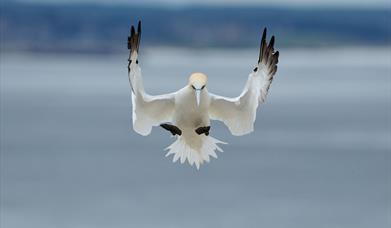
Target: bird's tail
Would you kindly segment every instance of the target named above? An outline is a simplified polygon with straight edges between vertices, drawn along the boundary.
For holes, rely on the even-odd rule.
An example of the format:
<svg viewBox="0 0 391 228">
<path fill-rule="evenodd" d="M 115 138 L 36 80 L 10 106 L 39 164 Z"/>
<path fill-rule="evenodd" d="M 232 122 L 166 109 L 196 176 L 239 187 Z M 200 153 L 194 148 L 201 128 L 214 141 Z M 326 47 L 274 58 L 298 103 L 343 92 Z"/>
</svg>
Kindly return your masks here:
<svg viewBox="0 0 391 228">
<path fill-rule="evenodd" d="M 204 161 L 209 162 L 211 157 L 217 158 L 216 150 L 222 152 L 224 151 L 216 144 L 226 144 L 226 143 L 214 138 L 210 136 L 203 136 L 202 143 L 201 147 L 199 149 L 195 149 L 191 147 L 187 144 L 185 140 L 182 136 L 178 136 L 175 142 L 166 148 L 167 152 L 166 157 L 173 154 L 173 162 L 180 160 L 181 163 L 183 163 L 187 160 L 192 167 L 194 163 L 198 170 L 200 166 Z"/>
</svg>

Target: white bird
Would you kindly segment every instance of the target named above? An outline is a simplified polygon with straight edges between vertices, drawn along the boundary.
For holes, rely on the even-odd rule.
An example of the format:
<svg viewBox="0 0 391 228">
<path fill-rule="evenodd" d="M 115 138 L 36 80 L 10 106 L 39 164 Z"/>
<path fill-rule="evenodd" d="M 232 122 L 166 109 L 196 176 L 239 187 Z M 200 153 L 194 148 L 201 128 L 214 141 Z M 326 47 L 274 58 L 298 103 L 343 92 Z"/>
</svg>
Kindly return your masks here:
<svg viewBox="0 0 391 228">
<path fill-rule="evenodd" d="M 216 150 L 223 152 L 218 144 L 226 144 L 210 136 L 210 119 L 224 122 L 234 136 L 244 135 L 253 131 L 257 108 L 259 104 L 264 102 L 273 78 L 277 70 L 279 52 L 274 50 L 274 35 L 268 45 L 266 41 L 266 28 L 264 29 L 261 41 L 258 63 L 248 77 L 247 82 L 241 94 L 233 99 L 209 93 L 207 89 L 207 76 L 202 73 L 194 73 L 190 75 L 187 85 L 176 92 L 155 96 L 147 94 L 144 89 L 141 72 L 138 62 L 138 58 L 141 30 L 141 22 L 138 22 L 137 33 L 132 25 L 131 34 L 128 38 L 128 49 L 130 49 L 128 69 L 128 74 L 132 92 L 132 111 L 133 127 L 136 132 L 144 136 L 149 135 L 153 126 L 160 126 L 172 133 L 177 140 L 167 148 L 168 152 L 166 156 L 173 154 L 173 162 L 180 160 L 181 164 L 187 160 L 190 165 L 195 164 L 198 170 L 200 165 L 210 161 L 210 156 L 217 158 Z"/>
</svg>

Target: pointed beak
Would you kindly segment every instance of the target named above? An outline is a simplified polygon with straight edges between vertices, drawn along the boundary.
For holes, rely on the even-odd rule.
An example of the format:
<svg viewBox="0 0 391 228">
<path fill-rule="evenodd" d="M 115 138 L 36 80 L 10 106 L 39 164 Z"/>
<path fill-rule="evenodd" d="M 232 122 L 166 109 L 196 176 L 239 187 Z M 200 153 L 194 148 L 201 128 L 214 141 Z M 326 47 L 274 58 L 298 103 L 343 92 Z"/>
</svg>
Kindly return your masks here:
<svg viewBox="0 0 391 228">
<path fill-rule="evenodd" d="M 198 90 L 195 90 L 196 95 L 197 107 L 199 106 L 200 102 L 200 96 L 201 90 L 197 89 Z"/>
</svg>

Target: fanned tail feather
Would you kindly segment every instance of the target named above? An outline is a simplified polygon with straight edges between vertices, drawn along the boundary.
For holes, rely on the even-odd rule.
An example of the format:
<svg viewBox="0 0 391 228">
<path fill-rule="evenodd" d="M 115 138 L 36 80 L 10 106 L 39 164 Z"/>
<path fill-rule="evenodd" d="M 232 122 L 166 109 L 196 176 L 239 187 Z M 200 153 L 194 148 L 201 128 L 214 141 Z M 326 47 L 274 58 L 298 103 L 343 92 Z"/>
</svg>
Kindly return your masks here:
<svg viewBox="0 0 391 228">
<path fill-rule="evenodd" d="M 169 146 L 164 150 L 169 150 L 165 156 L 173 155 L 173 161 L 175 164 L 179 159 L 182 164 L 187 160 L 192 167 L 194 163 L 197 169 L 201 167 L 199 166 L 205 162 L 203 161 L 209 162 L 211 157 L 217 158 L 216 150 L 222 152 L 224 151 L 217 144 L 227 144 L 219 140 L 210 136 L 205 136 L 203 140 L 201 150 L 196 150 L 187 145 L 184 139 L 180 136 L 178 136 L 175 142 Z"/>
</svg>

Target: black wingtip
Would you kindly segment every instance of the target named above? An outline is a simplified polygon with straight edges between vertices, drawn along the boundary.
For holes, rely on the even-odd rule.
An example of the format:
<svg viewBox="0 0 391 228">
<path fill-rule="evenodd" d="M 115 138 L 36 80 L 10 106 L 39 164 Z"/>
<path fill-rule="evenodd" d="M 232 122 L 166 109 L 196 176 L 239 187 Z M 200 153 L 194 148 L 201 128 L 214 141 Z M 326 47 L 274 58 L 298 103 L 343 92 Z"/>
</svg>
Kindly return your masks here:
<svg viewBox="0 0 391 228">
<path fill-rule="evenodd" d="M 275 35 L 271 36 L 270 41 L 268 42 L 266 41 L 267 37 L 267 28 L 265 27 L 263 31 L 260 48 L 259 58 L 258 60 L 258 64 L 262 63 L 267 70 L 267 72 L 270 78 L 271 81 L 273 77 L 277 70 L 277 65 L 279 56 L 279 52 L 278 51 L 274 51 L 275 39 Z M 259 67 L 254 68 L 254 72 L 258 72 L 257 71 Z"/>
<path fill-rule="evenodd" d="M 265 27 L 263 31 L 263 32 L 260 45 L 260 51 L 259 56 L 258 63 L 260 63 L 265 53 L 264 53 L 266 49 L 266 38 L 267 28 Z"/>
<path fill-rule="evenodd" d="M 263 41 L 267 40 L 266 39 L 267 28 L 265 27 L 263 31 L 262 38 L 261 40 Z"/>
<path fill-rule="evenodd" d="M 131 35 L 132 37 L 135 33 L 135 29 L 133 25 L 131 27 Z"/>
<path fill-rule="evenodd" d="M 137 30 L 138 34 L 141 34 L 141 20 L 139 20 L 138 23 Z"/>
<path fill-rule="evenodd" d="M 131 36 L 128 36 L 128 39 L 127 46 L 130 51 L 131 48 Z"/>
<path fill-rule="evenodd" d="M 140 43 L 141 37 L 141 21 L 139 20 L 137 24 L 137 28 L 133 25 L 131 25 L 130 32 L 131 33 L 129 37 L 128 38 L 128 49 L 130 49 L 129 58 L 130 59 L 132 55 L 132 53 L 140 51 L 139 50 Z M 136 65 L 138 63 L 137 59 L 133 59 L 131 60 L 135 60 Z"/>
<path fill-rule="evenodd" d="M 274 35 L 273 35 L 270 40 L 269 47 L 272 47 L 273 49 L 274 45 L 275 39 Z"/>
</svg>

